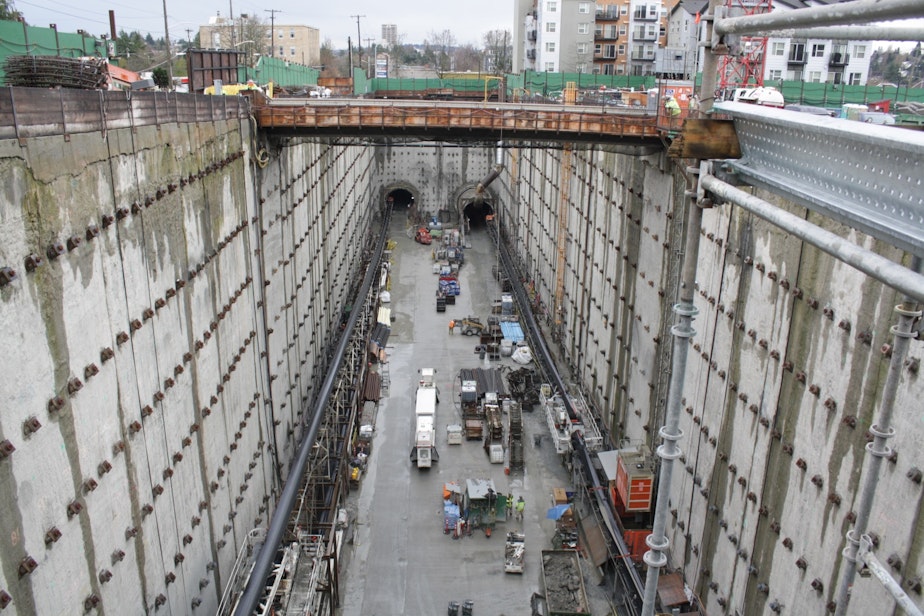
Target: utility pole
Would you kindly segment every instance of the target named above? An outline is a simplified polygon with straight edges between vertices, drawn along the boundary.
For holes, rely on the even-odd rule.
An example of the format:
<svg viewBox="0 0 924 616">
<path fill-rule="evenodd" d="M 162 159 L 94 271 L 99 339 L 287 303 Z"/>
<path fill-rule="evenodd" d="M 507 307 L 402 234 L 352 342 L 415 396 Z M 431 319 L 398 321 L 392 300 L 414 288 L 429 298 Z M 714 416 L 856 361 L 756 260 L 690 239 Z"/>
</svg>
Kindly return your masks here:
<svg viewBox="0 0 924 616">
<path fill-rule="evenodd" d="M 269 12 L 271 15 L 271 33 L 270 56 L 274 57 L 275 40 L 274 29 L 274 19 L 276 13 L 281 13 L 281 10 L 271 9 L 265 9 L 265 12 Z"/>
<path fill-rule="evenodd" d="M 235 39 L 234 14 L 232 0 L 229 0 L 229 10 L 230 28 L 230 32 L 231 48 L 234 49 Z"/>
<path fill-rule="evenodd" d="M 367 77 L 372 78 L 375 76 L 374 69 L 375 54 L 371 53 L 368 65 L 369 67 Z M 367 49 L 373 50 L 373 46 L 372 44 L 375 40 L 374 38 L 368 37 L 365 40 L 367 44 Z"/>
<path fill-rule="evenodd" d="M 351 15 L 350 17 L 355 19 L 357 26 L 357 66 L 362 69 L 362 60 L 361 56 L 362 52 L 361 44 L 360 19 L 366 17 L 365 15 Z M 352 65 L 351 68 L 352 71 Z"/>
<path fill-rule="evenodd" d="M 168 84 L 168 91 L 174 89 L 173 78 L 172 57 L 172 53 L 169 33 L 168 24 L 168 18 L 166 0 L 163 0 L 163 7 L 165 31 L 165 42 L 167 58 L 167 68 L 169 81 Z"/>
<path fill-rule="evenodd" d="M 192 30 L 188 28 L 185 30 L 187 34 L 187 52 L 191 47 L 191 34 Z"/>
</svg>

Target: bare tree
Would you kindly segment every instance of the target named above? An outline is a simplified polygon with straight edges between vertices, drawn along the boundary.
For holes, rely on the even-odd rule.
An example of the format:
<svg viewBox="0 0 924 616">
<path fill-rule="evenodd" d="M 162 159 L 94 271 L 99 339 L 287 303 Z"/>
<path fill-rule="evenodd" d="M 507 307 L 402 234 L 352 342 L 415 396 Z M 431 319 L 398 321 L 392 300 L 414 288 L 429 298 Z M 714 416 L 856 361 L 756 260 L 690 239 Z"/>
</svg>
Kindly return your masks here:
<svg viewBox="0 0 924 616">
<path fill-rule="evenodd" d="M 425 46 L 429 52 L 433 55 L 433 60 L 437 73 L 441 78 L 444 72 L 454 70 L 452 63 L 452 52 L 455 47 L 457 42 L 451 31 L 447 29 L 440 32 L 432 31 L 424 41 Z"/>
<path fill-rule="evenodd" d="M 249 65 L 253 65 L 256 56 L 262 54 L 269 55 L 269 45 L 273 44 L 269 39 L 269 27 L 258 17 L 246 14 L 242 14 L 233 19 L 224 18 L 220 19 L 211 33 L 210 47 L 226 49 L 236 49 L 244 53 L 244 62 Z"/>
<path fill-rule="evenodd" d="M 465 44 L 454 49 L 452 54 L 454 70 L 459 71 L 469 71 L 480 72 L 483 70 L 482 61 L 482 53 L 471 44 Z"/>
<path fill-rule="evenodd" d="M 494 74 L 500 75 L 512 72 L 512 38 L 509 31 L 505 30 L 493 30 L 483 34 L 484 53 L 489 67 L 485 68 Z"/>
</svg>

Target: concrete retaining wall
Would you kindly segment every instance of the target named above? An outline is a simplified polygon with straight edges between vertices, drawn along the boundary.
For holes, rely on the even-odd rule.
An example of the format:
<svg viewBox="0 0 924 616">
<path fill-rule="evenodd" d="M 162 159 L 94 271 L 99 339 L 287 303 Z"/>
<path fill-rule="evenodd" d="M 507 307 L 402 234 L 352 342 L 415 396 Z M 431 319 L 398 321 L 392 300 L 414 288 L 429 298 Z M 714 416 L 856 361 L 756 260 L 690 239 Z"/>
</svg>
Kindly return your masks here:
<svg viewBox="0 0 924 616">
<path fill-rule="evenodd" d="M 5 330 L 0 366 L 8 376 L 0 385 L 0 494 L 0 590 L 10 596 L 12 613 L 79 613 L 97 607 L 110 613 L 214 613 L 241 545 L 252 528 L 267 521 L 311 401 L 312 384 L 322 372 L 364 250 L 371 215 L 371 156 L 363 149 L 293 141 L 275 149 L 252 148 L 247 118 L 184 124 L 165 124 L 0 142 L 0 164 L 5 184 L 0 202 L 0 265 L 16 271 L 15 279 L 0 288 L 0 314 Z"/>
<path fill-rule="evenodd" d="M 799 613 L 823 613 L 837 593 L 845 531 L 850 530 L 866 461 L 867 432 L 877 414 L 888 358 L 881 352 L 896 318 L 891 308 L 901 300 L 893 291 L 742 211 L 724 205 L 705 212 L 698 265 L 695 329 L 685 382 L 682 423 L 685 472 L 675 473 L 672 489 L 672 566 L 682 566 L 687 580 L 713 612 L 764 613 L 773 601 Z M 670 306 L 676 299 L 682 251 L 682 177 L 670 173 L 658 157 L 631 157 L 584 149 L 568 155 L 561 150 L 524 150 L 512 153 L 503 181 L 501 223 L 533 290 L 534 308 L 541 314 L 576 383 L 586 392 L 620 446 L 657 445 L 670 373 Z M 915 445 L 924 435 L 914 409 L 924 392 L 917 370 L 922 348 L 913 342 L 896 402 L 894 457 L 884 466 L 870 527 L 880 538 L 879 558 L 894 557 L 893 575 L 920 601 L 919 483 L 913 480 L 924 461 Z M 893 603 L 874 578 L 857 578 L 849 613 L 878 613 Z M 760 196 L 899 262 L 908 258 L 897 251 L 764 193 Z"/>
</svg>

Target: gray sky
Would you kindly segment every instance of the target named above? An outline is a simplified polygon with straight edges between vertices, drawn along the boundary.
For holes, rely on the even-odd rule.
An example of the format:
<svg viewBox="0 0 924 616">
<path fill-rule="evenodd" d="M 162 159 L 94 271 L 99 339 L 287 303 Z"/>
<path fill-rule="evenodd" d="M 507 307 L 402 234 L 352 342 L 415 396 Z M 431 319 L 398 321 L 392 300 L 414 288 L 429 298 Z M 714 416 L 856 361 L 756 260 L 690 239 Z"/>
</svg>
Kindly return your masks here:
<svg viewBox="0 0 924 616">
<path fill-rule="evenodd" d="M 169 27 L 171 39 L 187 39 L 187 28 L 195 34 L 199 25 L 207 23 L 208 18 L 219 12 L 223 15 L 247 13 L 269 22 L 270 14 L 266 9 L 276 9 L 275 23 L 285 25 L 304 25 L 319 28 L 322 42 L 329 39 L 335 49 L 346 49 L 348 37 L 357 38 L 356 15 L 365 15 L 358 20 L 364 48 L 368 37 L 381 38 L 381 24 L 392 23 L 397 25 L 399 36 L 407 43 L 420 43 L 432 32 L 451 31 L 459 43 L 472 43 L 480 46 L 483 33 L 495 29 L 512 30 L 513 0 L 470 0 L 447 3 L 436 0 L 265 0 L 231 0 L 227 2 L 202 2 L 198 0 L 166 0 Z M 54 22 L 60 31 L 71 32 L 81 28 L 97 36 L 109 32 L 108 11 L 115 10 L 117 30 L 138 31 L 161 39 L 164 34 L 163 0 L 132 1 L 128 0 L 13 0 L 14 7 L 22 12 L 30 25 L 45 27 Z"/>
</svg>

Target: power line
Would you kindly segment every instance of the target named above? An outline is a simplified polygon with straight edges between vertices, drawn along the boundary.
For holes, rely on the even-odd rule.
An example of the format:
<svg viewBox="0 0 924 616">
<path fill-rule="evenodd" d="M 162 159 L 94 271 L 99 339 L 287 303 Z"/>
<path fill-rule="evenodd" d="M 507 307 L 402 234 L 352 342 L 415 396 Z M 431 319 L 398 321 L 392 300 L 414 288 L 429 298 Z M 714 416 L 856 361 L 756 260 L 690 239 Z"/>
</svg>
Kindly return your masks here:
<svg viewBox="0 0 924 616">
<path fill-rule="evenodd" d="M 281 10 L 271 9 L 265 9 L 265 12 L 269 12 L 271 15 L 271 33 L 270 56 L 273 57 L 274 55 L 274 49 L 276 44 L 275 40 L 274 29 L 274 21 L 276 13 L 281 13 Z"/>
</svg>

